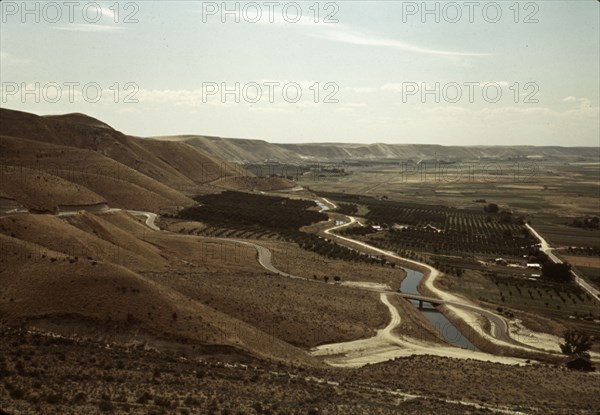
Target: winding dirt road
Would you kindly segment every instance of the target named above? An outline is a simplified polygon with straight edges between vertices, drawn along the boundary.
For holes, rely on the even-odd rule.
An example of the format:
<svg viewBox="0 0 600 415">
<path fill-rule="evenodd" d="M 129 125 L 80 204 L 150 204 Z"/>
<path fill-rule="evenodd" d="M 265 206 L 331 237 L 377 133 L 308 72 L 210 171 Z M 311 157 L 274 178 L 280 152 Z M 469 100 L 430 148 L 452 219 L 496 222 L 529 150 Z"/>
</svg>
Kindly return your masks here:
<svg viewBox="0 0 600 415">
<path fill-rule="evenodd" d="M 426 354 L 464 359 L 472 359 L 509 364 L 525 364 L 525 360 L 511 357 L 498 356 L 482 352 L 476 352 L 452 346 L 444 346 L 407 337 L 402 338 L 392 332 L 401 324 L 401 317 L 398 311 L 389 300 L 390 296 L 402 296 L 398 293 L 381 288 L 357 285 L 353 288 L 379 293 L 381 302 L 388 308 L 390 315 L 390 321 L 386 327 L 377 331 L 374 337 L 347 342 L 323 345 L 311 350 L 311 355 L 322 357 L 329 365 L 344 367 L 357 367 L 369 364 L 382 362 L 398 357 L 420 354 Z M 492 331 L 492 335 L 500 342 L 509 344 L 513 341 L 509 335 L 508 326 L 504 320 L 493 313 L 477 306 L 457 301 L 441 300 L 450 307 L 454 307 L 473 312 L 488 318 L 496 329 Z M 307 282 L 307 278 L 290 274 L 277 269 L 272 263 L 272 254 L 269 249 L 258 244 L 244 240 L 223 238 L 216 238 L 222 241 L 240 244 L 252 247 L 257 251 L 259 264 L 268 271 L 289 278 L 300 279 Z M 395 255 L 348 238 L 339 237 L 400 259 L 404 259 Z M 329 228 L 326 232 L 343 227 L 356 222 L 356 218 L 348 217 L 349 223 L 334 226 Z M 422 267 L 426 265 L 411 260 Z M 439 272 L 431 267 L 434 271 Z"/>
<path fill-rule="evenodd" d="M 157 231 L 161 231 L 161 230 L 156 224 L 155 226 L 155 222 L 157 218 L 157 214 L 150 212 L 141 211 L 127 210 L 127 212 L 135 216 L 141 216 L 146 217 L 146 219 L 145 223 L 149 228 L 154 230 Z"/>
<path fill-rule="evenodd" d="M 299 279 L 306 281 L 307 278 L 294 275 L 284 272 L 275 267 L 272 263 L 272 252 L 267 248 L 252 242 L 246 241 L 246 240 L 226 238 L 211 238 L 231 243 L 235 243 L 252 247 L 257 251 L 258 257 L 258 261 L 261 266 L 267 270 L 274 273 L 288 278 Z"/>
<path fill-rule="evenodd" d="M 356 285 L 354 288 L 380 293 L 380 299 L 390 312 L 390 321 L 386 327 L 377 331 L 375 337 L 348 342 L 319 346 L 310 352 L 315 356 L 329 356 L 324 360 L 334 366 L 354 367 L 389 360 L 397 357 L 418 354 L 429 354 L 448 357 L 489 361 L 511 364 L 524 364 L 524 360 L 472 351 L 451 346 L 441 346 L 437 344 L 419 341 L 411 338 L 400 338 L 392 332 L 401 324 L 401 318 L 396 308 L 389 302 L 389 297 L 400 293 L 374 287 Z M 469 304 L 462 299 L 438 289 L 434 286 L 433 281 L 440 275 L 439 271 L 429 265 L 401 257 L 392 252 L 383 250 L 353 239 L 334 234 L 333 231 L 359 222 L 353 216 L 347 216 L 348 222 L 328 228 L 325 233 L 333 237 L 362 247 L 370 251 L 426 268 L 429 274 L 425 282 L 426 286 L 440 298 L 450 308 L 466 310 L 485 316 L 492 324 L 492 337 L 506 345 L 512 343 L 506 321 L 495 314 L 478 306 Z M 269 249 L 258 244 L 245 240 L 222 238 L 214 238 L 222 241 L 250 246 L 257 251 L 259 264 L 268 271 L 289 278 L 313 281 L 306 278 L 284 272 L 275 267 L 272 262 L 272 254 Z M 162 231 L 155 223 L 158 215 L 151 212 L 127 210 L 127 212 L 135 216 L 142 216 L 146 218 L 145 225 L 155 231 Z M 328 200 L 323 201 L 334 209 L 336 205 Z M 107 209 L 104 213 L 118 211 L 122 209 Z M 462 318 L 472 326 L 468 319 Z"/>
<path fill-rule="evenodd" d="M 141 216 L 146 218 L 145 224 L 151 229 L 157 231 L 162 230 L 154 224 L 158 216 L 158 215 L 154 213 L 145 211 L 127 210 L 116 208 L 110 208 L 104 203 L 91 206 L 77 206 L 70 209 L 59 211 L 56 216 L 62 217 L 78 215 L 81 212 L 86 212 L 98 214 L 108 213 L 121 211 L 125 211 L 134 216 Z"/>
<path fill-rule="evenodd" d="M 493 355 L 487 353 L 473 351 L 452 346 L 445 346 L 398 335 L 393 332 L 401 323 L 401 317 L 397 309 L 388 299 L 396 293 L 380 293 L 380 300 L 388 308 L 391 317 L 390 321 L 386 327 L 377 331 L 376 335 L 370 338 L 340 343 L 321 345 L 311 350 L 311 355 L 323 358 L 325 362 L 332 366 L 350 368 L 379 363 L 401 357 L 416 355 L 431 355 L 461 359 L 469 359 L 507 364 L 527 364 L 524 359 Z"/>
<path fill-rule="evenodd" d="M 537 333 L 522 327 L 510 327 L 506 319 L 491 311 L 478 306 L 464 299 L 437 288 L 434 281 L 441 275 L 438 270 L 427 264 L 401 257 L 392 252 L 386 251 L 362 242 L 332 233 L 334 231 L 355 223 L 362 225 L 355 217 L 345 215 L 348 221 L 328 228 L 324 231 L 334 239 L 339 239 L 366 249 L 368 253 L 375 253 L 397 259 L 405 263 L 426 269 L 424 283 L 428 290 L 442 300 L 450 311 L 485 338 L 501 346 L 533 351 L 555 352 L 558 339 L 553 336 L 551 342 L 547 340 L 548 335 L 544 333 Z M 396 356 L 405 356 L 413 354 L 431 354 L 459 358 L 470 358 L 514 364 L 523 363 L 522 359 L 506 358 L 485 353 L 469 351 L 455 347 L 445 347 L 435 344 L 418 342 L 413 339 L 399 339 L 391 333 L 400 323 L 398 311 L 388 300 L 388 295 L 400 294 L 381 287 L 356 284 L 354 288 L 380 293 L 382 302 L 389 308 L 391 319 L 387 327 L 373 338 L 360 340 L 346 344 L 322 346 L 313 351 L 317 355 L 324 354 L 323 350 L 330 350 L 326 353 L 337 353 L 337 348 L 359 350 L 368 344 L 369 353 L 365 351 L 353 359 L 347 356 L 344 361 L 336 363 L 351 366 L 388 360 Z M 272 254 L 270 250 L 258 244 L 244 240 L 217 238 L 223 241 L 241 244 L 254 248 L 258 254 L 258 263 L 270 272 L 289 278 L 315 282 L 309 279 L 284 272 L 276 268 L 272 263 Z M 146 225 L 156 231 L 161 230 L 154 223 L 158 215 L 151 212 L 130 211 L 131 215 L 146 216 Z M 534 233 L 542 242 L 542 248 L 552 254 L 551 258 L 561 261 L 552 252 L 547 242 L 532 229 Z M 490 324 L 490 335 L 484 331 L 478 316 L 484 317 Z M 338 206 L 333 202 L 323 198 L 324 203 L 334 209 Z M 395 350 L 391 351 L 390 343 Z M 522 336 L 524 341 L 518 341 Z M 382 348 L 382 342 L 387 345 Z"/>
<path fill-rule="evenodd" d="M 439 271 L 430 265 L 413 260 L 401 257 L 391 251 L 387 251 L 362 242 L 333 233 L 333 231 L 346 227 L 358 222 L 355 217 L 344 215 L 348 218 L 348 222 L 326 229 L 325 233 L 333 237 L 364 248 L 373 253 L 375 253 L 399 260 L 403 262 L 413 264 L 421 268 L 426 268 L 428 275 L 424 275 L 425 277 L 424 283 L 426 287 L 453 310 L 459 316 L 464 317 L 460 310 L 474 312 L 487 318 L 491 325 L 491 331 L 492 337 L 504 343 L 511 344 L 515 341 L 509 336 L 509 327 L 506 319 L 490 311 L 471 303 L 464 299 L 439 289 L 434 284 L 435 280 L 441 275 Z M 462 318 L 466 321 L 468 319 Z"/>
</svg>

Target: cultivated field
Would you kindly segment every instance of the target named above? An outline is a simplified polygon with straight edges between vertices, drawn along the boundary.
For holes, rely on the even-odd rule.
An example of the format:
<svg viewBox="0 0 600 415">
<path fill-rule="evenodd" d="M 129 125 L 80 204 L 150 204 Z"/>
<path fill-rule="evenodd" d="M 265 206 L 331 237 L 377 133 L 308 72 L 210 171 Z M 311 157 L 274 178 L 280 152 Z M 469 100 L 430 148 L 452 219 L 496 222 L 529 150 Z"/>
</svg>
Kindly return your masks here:
<svg viewBox="0 0 600 415">
<path fill-rule="evenodd" d="M 420 168 L 415 162 L 397 161 L 382 166 L 364 161 L 358 166 L 346 165 L 345 170 L 350 174 L 343 176 L 333 176 L 308 174 L 299 178 L 299 184 L 318 192 L 338 192 L 370 196 L 385 196 L 392 200 L 458 207 L 474 207 L 473 200 L 484 199 L 488 202 L 498 203 L 500 207 L 518 210 L 524 214 L 545 212 L 550 214 L 571 217 L 598 213 L 600 162 L 585 163 L 571 162 L 497 160 L 481 161 L 466 161 L 444 166 L 433 161 L 423 163 Z"/>
<path fill-rule="evenodd" d="M 564 212 L 565 206 L 556 204 L 552 200 L 567 200 L 573 189 L 577 189 L 582 200 L 596 198 L 600 183 L 593 184 L 593 174 L 597 172 L 597 165 L 544 166 L 573 180 L 575 184 L 567 188 L 550 179 L 549 173 L 534 178 L 542 184 L 536 185 L 490 183 L 480 194 L 478 184 L 452 183 L 456 193 L 433 199 L 416 190 L 425 187 L 439 195 L 447 189 L 448 183 L 425 183 L 413 180 L 404 182 L 405 188 L 401 190 L 392 170 L 378 171 L 378 182 L 384 183 L 389 192 L 368 190 L 369 174 L 376 174 L 368 168 L 360 169 L 345 178 L 326 177 L 313 183 L 311 190 L 324 189 L 318 193 L 338 203 L 340 212 L 360 217 L 363 223 L 372 226 L 353 226 L 340 232 L 344 235 L 398 253 L 402 256 L 427 262 L 445 273 L 439 284 L 443 287 L 494 309 L 499 308 L 506 315 L 517 314 L 532 327 L 540 328 L 543 324 L 536 322 L 535 316 L 542 316 L 557 321 L 543 330 L 560 336 L 566 327 L 576 327 L 596 336 L 600 333 L 597 322 L 600 318 L 600 304 L 578 286 L 561 284 L 540 278 L 542 270 L 526 267 L 527 262 L 543 263 L 547 257 L 537 248 L 538 240 L 523 226 L 524 222 L 529 222 L 555 246 L 561 248 L 556 252 L 592 283 L 598 283 L 598 264 L 596 260 L 600 230 L 572 226 L 574 222 L 597 216 L 599 211 L 591 204 L 583 203 L 570 212 L 571 217 L 555 216 L 556 212 Z M 414 198 L 402 197 L 396 192 L 413 190 Z M 527 204 L 527 198 L 537 194 L 539 205 Z M 542 197 L 553 186 L 556 199 Z M 525 202 L 514 203 L 526 190 Z M 353 195 L 346 185 L 360 193 Z M 498 206 L 496 210 L 490 210 L 491 203 Z"/>
</svg>

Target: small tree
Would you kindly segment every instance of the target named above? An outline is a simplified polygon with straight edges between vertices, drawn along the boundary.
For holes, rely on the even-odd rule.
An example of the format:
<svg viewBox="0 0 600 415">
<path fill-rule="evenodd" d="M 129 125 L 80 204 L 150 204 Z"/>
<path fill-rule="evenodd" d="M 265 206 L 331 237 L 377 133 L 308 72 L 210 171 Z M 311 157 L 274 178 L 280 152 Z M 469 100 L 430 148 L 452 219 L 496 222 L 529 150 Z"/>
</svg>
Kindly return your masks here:
<svg viewBox="0 0 600 415">
<path fill-rule="evenodd" d="M 576 329 L 571 329 L 566 331 L 564 335 L 564 343 L 560 343 L 559 345 L 563 354 L 571 356 L 581 354 L 586 354 L 590 350 L 592 346 L 593 338 L 589 335 Z"/>
<path fill-rule="evenodd" d="M 542 276 L 546 279 L 555 282 L 564 283 L 568 283 L 572 281 L 571 270 L 571 266 L 566 263 L 554 263 L 550 261 L 546 261 L 542 266 Z"/>
<path fill-rule="evenodd" d="M 484 207 L 484 211 L 490 213 L 497 213 L 499 210 L 499 208 L 497 204 L 493 203 L 490 203 Z"/>
</svg>

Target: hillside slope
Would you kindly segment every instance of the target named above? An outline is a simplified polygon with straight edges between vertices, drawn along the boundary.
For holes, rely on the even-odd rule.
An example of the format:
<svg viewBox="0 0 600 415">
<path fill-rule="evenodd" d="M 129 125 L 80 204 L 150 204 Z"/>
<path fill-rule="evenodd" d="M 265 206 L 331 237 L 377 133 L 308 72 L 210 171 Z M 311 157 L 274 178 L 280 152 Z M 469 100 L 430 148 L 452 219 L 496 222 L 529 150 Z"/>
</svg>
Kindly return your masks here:
<svg viewBox="0 0 600 415">
<path fill-rule="evenodd" d="M 241 262 L 235 245 L 154 231 L 127 210 L 169 213 L 197 203 L 189 196 L 205 193 L 214 193 L 230 187 L 246 190 L 264 187 L 263 181 L 231 163 L 182 142 L 164 142 L 128 136 L 83 113 L 44 117 L 0 108 L 0 319 L 3 323 L 30 326 L 51 320 L 54 329 L 115 340 L 142 337 L 157 347 L 186 347 L 193 350 L 317 364 L 307 353 L 239 319 L 195 299 L 160 280 L 174 278 L 191 271 L 201 274 L 263 272 L 252 253 Z M 224 255 L 216 259 L 203 255 L 216 250 Z M 267 184 L 285 187 L 290 185 L 279 179 Z"/>
<path fill-rule="evenodd" d="M 175 188 L 204 183 L 222 177 L 240 174 L 236 166 L 224 160 L 204 154 L 197 149 L 181 143 L 173 143 L 169 145 L 161 145 L 154 141 L 126 135 L 95 119 L 82 114 L 72 114 L 42 117 L 32 114 L 5 109 L 0 110 L 1 129 L 0 134 L 93 151 L 101 154 L 152 178 L 164 184 Z"/>
<path fill-rule="evenodd" d="M 591 148 L 581 147 L 495 146 L 447 146 L 424 144 L 390 144 L 376 143 L 372 144 L 338 143 L 283 144 L 271 143 L 261 140 L 240 139 L 189 135 L 171 136 L 153 137 L 157 140 L 173 142 L 185 142 L 206 152 L 239 163 L 260 163 L 268 161 L 276 161 L 282 163 L 325 162 L 339 162 L 345 160 L 372 161 L 401 160 L 411 160 L 415 161 L 436 159 L 444 160 L 511 159 L 516 158 L 539 157 L 553 159 L 588 158 L 594 154 Z"/>
<path fill-rule="evenodd" d="M 221 190 L 228 185 L 238 188 L 245 184 L 234 180 L 241 177 L 246 178 L 254 176 L 232 163 L 182 142 L 165 142 L 128 136 L 98 120 L 83 114 L 72 114 L 44 117 L 28 113 L 0 108 L 0 166 L 2 170 L 2 197 L 16 201 L 27 208 L 45 211 L 53 211 L 60 205 L 89 205 L 105 203 L 112 207 L 160 212 L 171 212 L 195 202 L 188 196 Z M 222 180 L 220 186 L 214 183 Z"/>
<path fill-rule="evenodd" d="M 178 205 L 188 206 L 193 204 L 192 200 L 182 193 L 140 172 L 95 151 L 4 135 L 0 135 L 0 163 L 3 175 L 2 182 L 3 193 L 29 208 L 41 210 L 52 211 L 59 205 L 88 205 L 104 202 L 108 203 L 111 207 L 152 210 L 157 212 L 172 210 Z"/>
<path fill-rule="evenodd" d="M 41 319 L 50 319 L 56 324 L 77 325 L 79 331 L 86 332 L 93 326 L 98 333 L 109 337 L 113 335 L 115 325 L 121 329 L 120 333 L 145 333 L 148 339 L 189 344 L 225 353 L 238 353 L 266 358 L 315 364 L 306 353 L 250 325 L 191 298 L 146 276 L 150 272 L 175 272 L 181 265 L 180 255 L 186 256 L 201 246 L 197 238 L 179 238 L 178 242 L 167 239 L 158 245 L 147 242 L 145 238 L 151 231 L 141 225 L 125 211 L 98 215 L 83 213 L 61 219 L 52 215 L 20 214 L 0 217 L 0 318 L 5 322 L 33 324 Z M 223 251 L 231 248 L 233 257 L 235 246 L 222 246 Z"/>
<path fill-rule="evenodd" d="M 235 139 L 205 136 L 184 135 L 182 136 L 173 136 L 153 137 L 155 140 L 171 142 L 184 142 L 201 150 L 207 153 L 219 156 L 224 159 L 238 163 L 242 163 L 263 162 L 267 160 L 277 160 L 283 162 L 298 161 L 302 159 L 292 151 L 286 149 L 282 146 L 261 140 L 239 139 Z"/>
</svg>

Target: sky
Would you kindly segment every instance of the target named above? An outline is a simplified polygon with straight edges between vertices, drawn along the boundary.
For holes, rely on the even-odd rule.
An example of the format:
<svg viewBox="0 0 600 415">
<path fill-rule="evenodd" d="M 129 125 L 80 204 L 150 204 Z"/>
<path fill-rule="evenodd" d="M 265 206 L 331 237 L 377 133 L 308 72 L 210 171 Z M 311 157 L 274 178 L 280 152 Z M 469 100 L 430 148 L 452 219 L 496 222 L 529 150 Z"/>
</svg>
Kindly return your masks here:
<svg viewBox="0 0 600 415">
<path fill-rule="evenodd" d="M 190 134 L 262 139 L 272 142 L 433 143 L 447 145 L 522 145 L 599 146 L 600 3 L 595 0 L 567 1 L 467 1 L 463 2 L 421 1 L 310 1 L 202 2 L 198 1 L 26 2 L 1 1 L 0 41 L 1 106 L 43 115 L 79 112 L 98 118 L 126 134 L 145 136 Z"/>
</svg>

